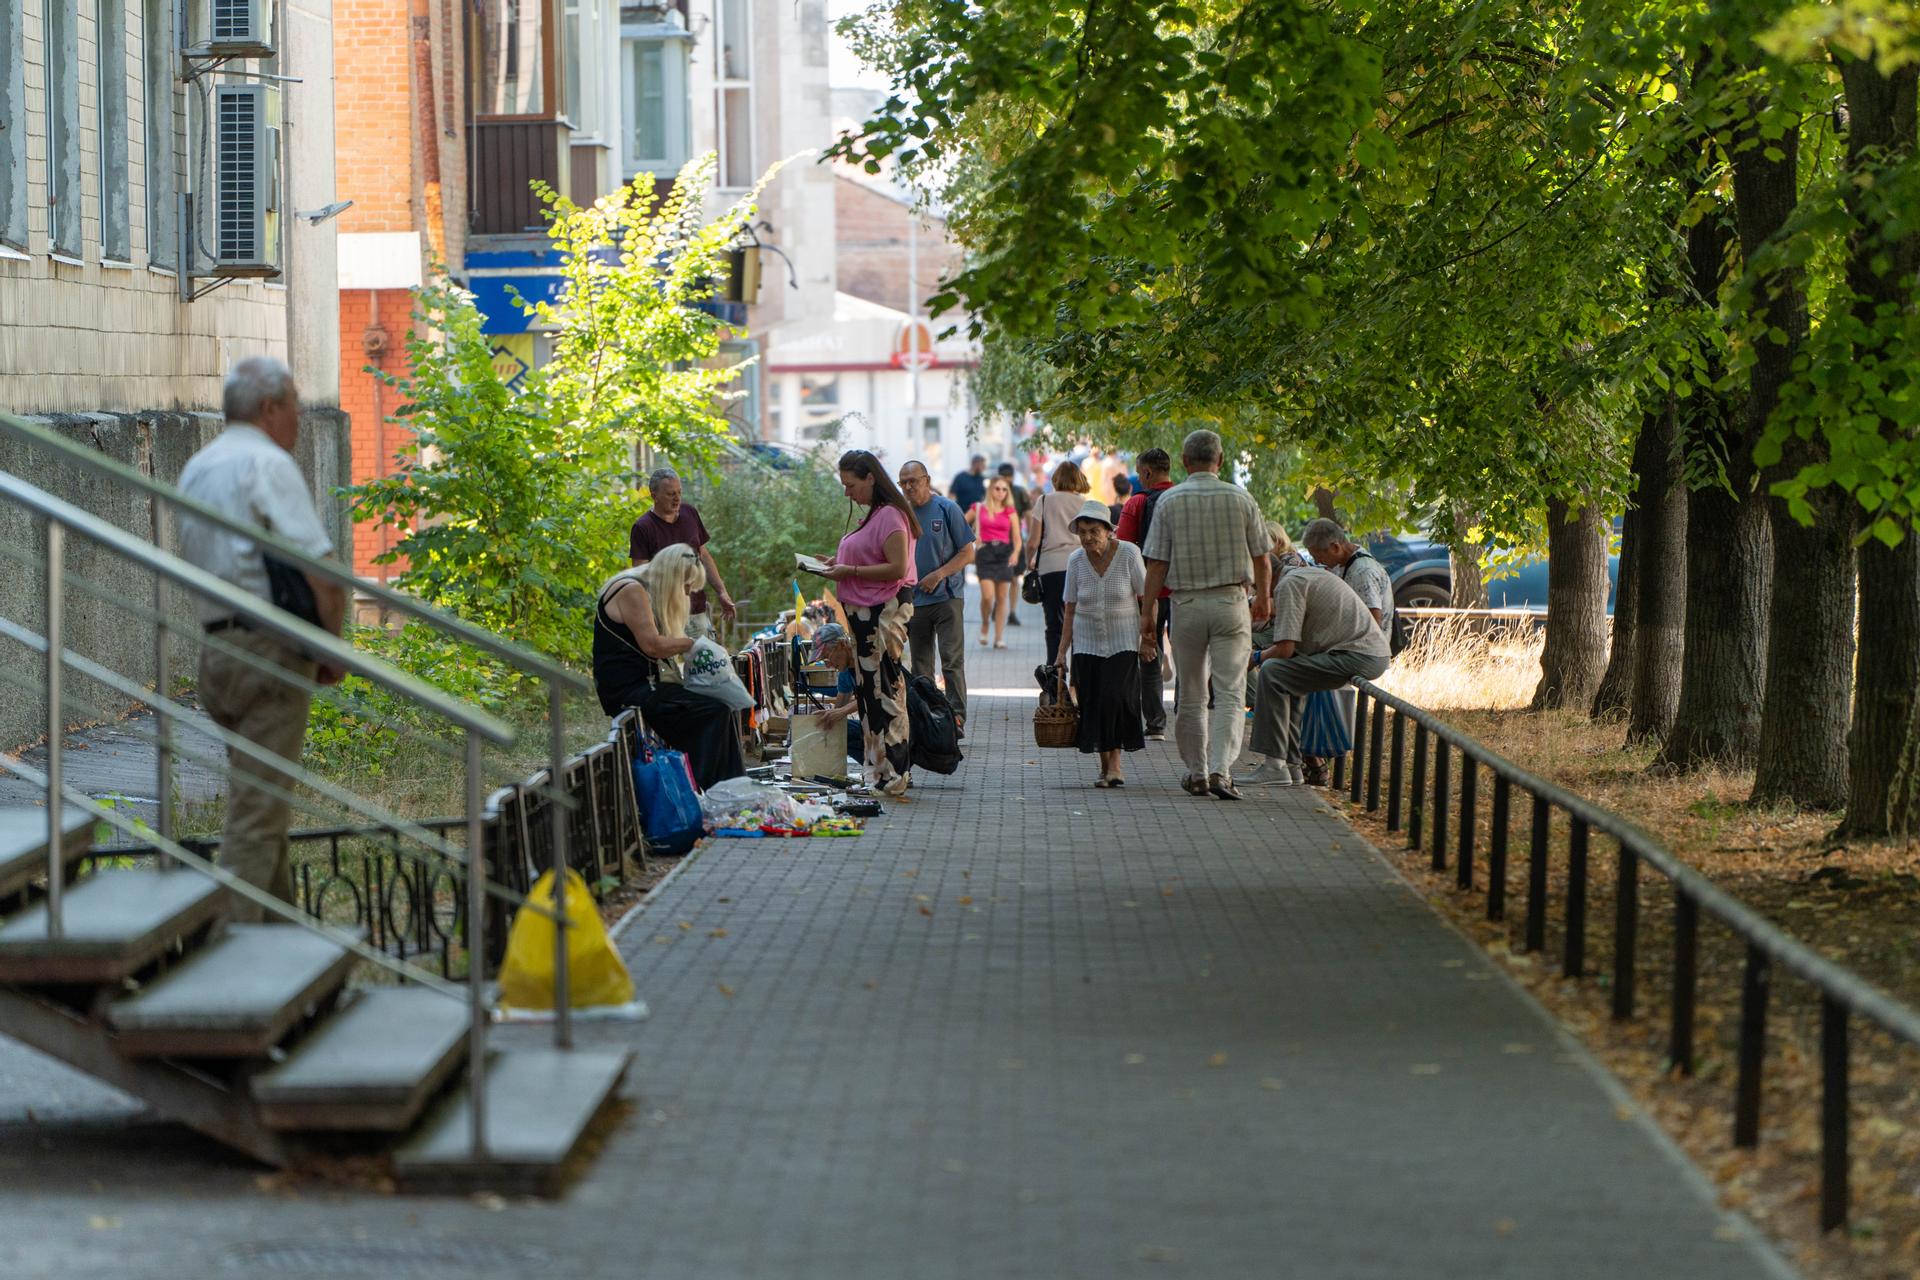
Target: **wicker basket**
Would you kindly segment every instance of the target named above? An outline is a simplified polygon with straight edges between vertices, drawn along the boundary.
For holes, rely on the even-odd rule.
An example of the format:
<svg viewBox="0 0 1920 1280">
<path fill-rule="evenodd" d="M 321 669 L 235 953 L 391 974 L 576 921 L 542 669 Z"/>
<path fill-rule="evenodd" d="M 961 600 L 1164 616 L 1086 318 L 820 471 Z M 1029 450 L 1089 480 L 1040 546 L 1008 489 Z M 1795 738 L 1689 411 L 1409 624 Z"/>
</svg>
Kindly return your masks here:
<svg viewBox="0 0 1920 1280">
<path fill-rule="evenodd" d="M 1033 729 L 1036 743 L 1039 748 L 1072 748 L 1076 746 L 1079 712 L 1068 696 L 1055 703 L 1043 702 L 1034 710 Z"/>
</svg>

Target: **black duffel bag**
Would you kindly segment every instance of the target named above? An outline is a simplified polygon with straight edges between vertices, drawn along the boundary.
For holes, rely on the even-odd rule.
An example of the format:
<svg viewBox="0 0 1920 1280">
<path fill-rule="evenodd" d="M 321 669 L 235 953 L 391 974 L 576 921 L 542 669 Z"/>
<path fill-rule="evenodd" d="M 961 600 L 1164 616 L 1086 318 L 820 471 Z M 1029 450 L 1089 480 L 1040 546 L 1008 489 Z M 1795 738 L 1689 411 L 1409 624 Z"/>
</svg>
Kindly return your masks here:
<svg viewBox="0 0 1920 1280">
<path fill-rule="evenodd" d="M 954 773 L 965 758 L 959 745 L 959 733 L 951 705 L 933 678 L 923 675 L 908 675 L 907 698 L 910 728 L 911 759 L 914 766 L 945 775 Z"/>
</svg>

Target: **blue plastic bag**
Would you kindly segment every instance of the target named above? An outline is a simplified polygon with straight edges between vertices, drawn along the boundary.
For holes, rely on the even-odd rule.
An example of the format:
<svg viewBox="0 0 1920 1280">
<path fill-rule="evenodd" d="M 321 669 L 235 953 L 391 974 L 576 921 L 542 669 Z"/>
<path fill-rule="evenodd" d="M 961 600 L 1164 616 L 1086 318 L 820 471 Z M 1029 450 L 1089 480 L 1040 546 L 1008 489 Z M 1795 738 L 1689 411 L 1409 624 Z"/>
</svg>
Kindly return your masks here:
<svg viewBox="0 0 1920 1280">
<path fill-rule="evenodd" d="M 1323 690 L 1306 695 L 1301 724 L 1301 750 L 1303 755 L 1326 759 L 1345 754 L 1351 750 L 1353 744 L 1349 725 L 1342 714 L 1337 691 Z"/>
<path fill-rule="evenodd" d="M 687 853 L 704 833 L 704 818 L 685 754 L 645 742 L 633 765 L 636 793 L 649 852 L 666 856 L 679 856 Z"/>
</svg>

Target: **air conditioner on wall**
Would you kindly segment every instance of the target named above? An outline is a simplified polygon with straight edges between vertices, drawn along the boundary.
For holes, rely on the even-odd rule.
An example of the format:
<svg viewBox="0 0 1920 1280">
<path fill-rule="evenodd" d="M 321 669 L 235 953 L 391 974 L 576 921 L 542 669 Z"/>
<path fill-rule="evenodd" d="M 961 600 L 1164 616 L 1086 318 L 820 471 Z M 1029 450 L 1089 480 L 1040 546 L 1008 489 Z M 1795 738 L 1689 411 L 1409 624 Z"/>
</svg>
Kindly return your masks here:
<svg viewBox="0 0 1920 1280">
<path fill-rule="evenodd" d="M 213 149 L 213 184 L 205 206 L 205 246 L 212 259 L 208 275 L 219 277 L 269 277 L 281 274 L 280 90 L 266 85 L 219 84 L 212 87 L 210 132 Z"/>
<path fill-rule="evenodd" d="M 267 58 L 275 55 L 274 34 L 275 0 L 186 0 L 192 4 L 188 52 L 204 56 L 243 58 Z"/>
</svg>

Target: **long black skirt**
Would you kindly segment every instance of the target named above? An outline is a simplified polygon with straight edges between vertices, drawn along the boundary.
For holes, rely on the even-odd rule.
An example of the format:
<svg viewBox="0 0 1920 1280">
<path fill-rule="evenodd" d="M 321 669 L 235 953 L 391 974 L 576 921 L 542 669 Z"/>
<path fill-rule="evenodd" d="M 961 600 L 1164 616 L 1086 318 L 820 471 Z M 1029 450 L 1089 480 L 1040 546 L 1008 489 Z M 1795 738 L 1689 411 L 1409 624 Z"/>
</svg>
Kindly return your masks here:
<svg viewBox="0 0 1920 1280">
<path fill-rule="evenodd" d="M 1077 746 L 1082 753 L 1116 750 L 1137 751 L 1145 746 L 1141 688 L 1141 660 L 1137 652 L 1129 651 L 1106 657 L 1073 653 L 1071 671 L 1079 713 Z"/>
<path fill-rule="evenodd" d="M 724 780 L 745 775 L 745 768 L 737 715 L 723 703 L 671 682 L 636 686 L 626 694 L 624 701 L 639 709 L 647 728 L 687 757 L 696 785 L 704 790 Z"/>
</svg>

